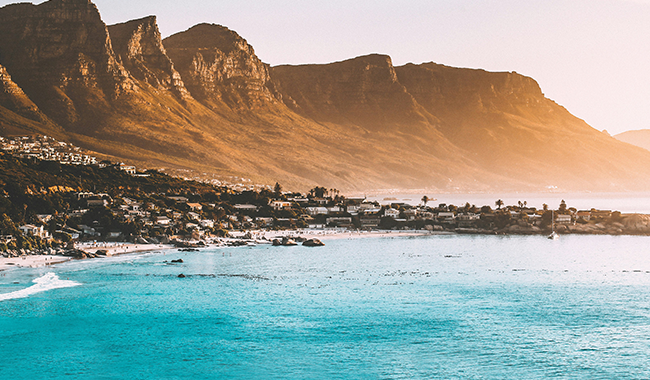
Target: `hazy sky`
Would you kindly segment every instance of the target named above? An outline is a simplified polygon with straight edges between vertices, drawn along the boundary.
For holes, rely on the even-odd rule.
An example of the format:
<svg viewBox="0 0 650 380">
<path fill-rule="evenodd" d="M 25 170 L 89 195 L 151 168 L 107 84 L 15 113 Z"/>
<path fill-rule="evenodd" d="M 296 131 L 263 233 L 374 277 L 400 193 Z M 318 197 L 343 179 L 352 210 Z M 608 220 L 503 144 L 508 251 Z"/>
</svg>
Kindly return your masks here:
<svg viewBox="0 0 650 380">
<path fill-rule="evenodd" d="M 606 129 L 612 134 L 632 129 L 650 128 L 648 114 L 650 103 L 650 0 L 400 0 L 328 0 L 324 1 L 274 0 L 95 0 L 105 22 L 109 24 L 157 14 L 161 32 L 167 36 L 201 22 L 217 23 L 235 30 L 252 44 L 261 59 L 273 65 L 332 62 L 370 53 L 389 54 L 396 65 L 434 61 L 451 66 L 481 68 L 492 71 L 514 71 L 537 79 L 546 95 L 599 130 Z M 0 0 L 1 6 L 15 1 Z"/>
</svg>

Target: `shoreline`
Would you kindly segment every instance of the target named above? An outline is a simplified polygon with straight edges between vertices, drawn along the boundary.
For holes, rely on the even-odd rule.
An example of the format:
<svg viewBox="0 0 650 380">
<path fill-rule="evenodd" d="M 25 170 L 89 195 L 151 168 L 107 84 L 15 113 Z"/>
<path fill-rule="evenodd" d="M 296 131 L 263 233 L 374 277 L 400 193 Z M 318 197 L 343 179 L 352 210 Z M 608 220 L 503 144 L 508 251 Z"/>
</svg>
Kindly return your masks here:
<svg viewBox="0 0 650 380">
<path fill-rule="evenodd" d="M 294 229 L 292 230 L 256 230 L 231 232 L 229 237 L 218 238 L 208 241 L 207 245 L 195 248 L 235 248 L 241 246 L 263 244 L 271 244 L 274 239 L 290 238 L 317 239 L 322 241 L 347 239 L 388 238 L 459 235 L 485 235 L 502 236 L 506 235 L 519 236 L 540 236 L 545 237 L 550 231 L 495 231 L 468 229 L 453 231 L 407 230 L 365 230 L 361 231 L 341 229 Z M 127 254 L 178 249 L 184 248 L 173 244 L 143 244 L 123 242 L 114 243 L 110 242 L 92 243 L 86 242 L 76 245 L 75 249 L 89 255 L 89 257 L 77 257 L 61 255 L 24 255 L 17 257 L 0 257 L 0 272 L 18 268 L 34 268 L 45 267 L 68 262 L 74 260 L 96 259 Z M 593 231 L 578 231 L 571 228 L 567 228 L 562 231 L 557 231 L 562 235 L 609 235 L 616 236 L 627 235 L 620 230 L 616 231 L 599 230 Z M 632 236 L 649 236 L 646 234 L 628 234 Z M 99 251 L 106 251 L 103 253 L 96 253 Z"/>
<path fill-rule="evenodd" d="M 76 245 L 76 249 L 92 255 L 99 250 L 105 250 L 106 254 L 98 257 L 98 258 L 115 256 L 127 254 L 169 249 L 176 248 L 172 245 L 160 244 L 111 243 L 103 243 L 83 244 Z M 17 257 L 0 257 L 0 272 L 16 268 L 34 268 L 45 267 L 80 259 L 71 256 L 57 255 L 24 255 Z"/>
</svg>

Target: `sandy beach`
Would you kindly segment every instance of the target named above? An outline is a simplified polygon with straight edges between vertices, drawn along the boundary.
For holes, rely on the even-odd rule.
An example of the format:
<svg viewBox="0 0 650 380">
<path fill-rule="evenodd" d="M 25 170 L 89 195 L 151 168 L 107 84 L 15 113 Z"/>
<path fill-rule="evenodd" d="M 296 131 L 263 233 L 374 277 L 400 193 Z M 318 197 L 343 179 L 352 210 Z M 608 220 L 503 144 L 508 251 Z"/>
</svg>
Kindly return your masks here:
<svg viewBox="0 0 650 380">
<path fill-rule="evenodd" d="M 302 237 L 308 239 L 316 238 L 322 241 L 341 239 L 352 239 L 421 236 L 440 234 L 435 232 L 410 230 L 404 231 L 353 231 L 341 229 L 303 229 L 299 230 L 292 230 L 270 231 L 261 230 L 241 232 L 232 232 L 229 239 L 217 239 L 222 241 L 243 239 L 249 234 L 253 240 L 262 241 L 271 241 L 276 238 L 289 237 Z M 174 245 L 160 244 L 145 244 L 123 243 L 86 242 L 76 245 L 76 248 L 88 253 L 93 253 L 104 250 L 106 256 L 112 256 L 140 252 L 159 250 L 174 249 Z M 0 257 L 0 271 L 12 268 L 32 268 L 48 266 L 69 261 L 74 258 L 60 255 L 28 255 L 19 257 L 9 258 Z"/>
<path fill-rule="evenodd" d="M 106 250 L 106 256 L 112 256 L 132 253 L 175 248 L 171 245 L 155 244 L 112 243 L 83 243 L 76 246 L 76 248 L 89 253 L 94 253 L 100 250 Z M 9 269 L 22 267 L 33 268 L 48 266 L 73 260 L 72 257 L 57 255 L 25 255 L 25 256 L 9 258 L 0 257 L 0 271 Z"/>
<path fill-rule="evenodd" d="M 65 262 L 70 260 L 73 258 L 59 255 L 26 255 L 26 256 L 10 258 L 0 257 L 0 271 L 12 268 L 17 268 L 24 267 L 33 268 L 47 266 Z"/>
<path fill-rule="evenodd" d="M 256 230 L 248 232 L 231 232 L 230 235 L 233 238 L 244 238 L 248 233 L 255 240 L 260 240 L 265 239 L 270 241 L 277 238 L 288 237 L 302 237 L 308 239 L 315 238 L 324 241 L 328 240 L 343 239 L 374 238 L 397 237 L 422 236 L 437 234 L 450 234 L 447 232 L 435 232 L 420 230 L 410 230 L 394 231 L 390 230 L 384 231 L 356 231 L 341 229 L 301 229 L 297 230 L 286 230 L 274 231 Z"/>
<path fill-rule="evenodd" d="M 160 244 L 140 244 L 119 242 L 117 243 L 103 243 L 105 242 L 95 243 L 90 242 L 86 243 L 78 244 L 74 247 L 88 253 L 95 253 L 100 250 L 106 251 L 106 256 L 112 256 L 131 253 L 176 248 L 172 245 Z"/>
</svg>

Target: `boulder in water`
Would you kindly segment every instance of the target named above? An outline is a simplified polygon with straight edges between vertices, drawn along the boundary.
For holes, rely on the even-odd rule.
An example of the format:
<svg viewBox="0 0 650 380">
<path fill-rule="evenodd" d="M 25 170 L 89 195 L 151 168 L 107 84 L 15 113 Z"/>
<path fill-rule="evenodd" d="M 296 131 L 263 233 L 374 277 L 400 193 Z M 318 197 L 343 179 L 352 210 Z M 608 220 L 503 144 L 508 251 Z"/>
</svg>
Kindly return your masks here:
<svg viewBox="0 0 650 380">
<path fill-rule="evenodd" d="M 303 242 L 303 246 L 312 247 L 324 246 L 325 244 L 321 241 L 318 239 L 315 238 L 306 240 Z"/>
</svg>

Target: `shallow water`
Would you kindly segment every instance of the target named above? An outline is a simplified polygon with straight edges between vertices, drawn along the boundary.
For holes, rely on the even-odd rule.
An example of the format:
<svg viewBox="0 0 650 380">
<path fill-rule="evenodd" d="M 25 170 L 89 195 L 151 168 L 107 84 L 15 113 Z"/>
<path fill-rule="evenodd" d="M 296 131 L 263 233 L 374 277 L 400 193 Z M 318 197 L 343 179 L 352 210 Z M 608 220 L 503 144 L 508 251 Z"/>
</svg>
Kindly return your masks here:
<svg viewBox="0 0 650 380">
<path fill-rule="evenodd" d="M 554 242 L 538 236 L 520 237 L 476 236 L 434 236 L 430 237 L 332 240 L 323 248 L 271 247 L 212 249 L 196 253 L 170 251 L 63 264 L 55 268 L 6 271 L 0 279 L 0 294 L 10 294 L 34 286 L 32 280 L 55 273 L 60 280 L 82 284 L 76 287 L 58 288 L 0 302 L 0 348 L 4 354 L 0 377 L 10 379 L 31 378 L 133 378 L 398 379 L 649 378 L 650 344 L 650 241 L 649 237 L 565 236 Z M 178 258 L 185 260 L 182 264 L 163 263 Z"/>
</svg>

